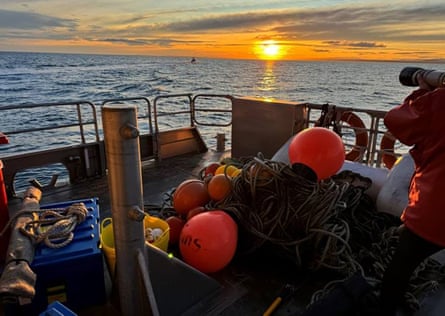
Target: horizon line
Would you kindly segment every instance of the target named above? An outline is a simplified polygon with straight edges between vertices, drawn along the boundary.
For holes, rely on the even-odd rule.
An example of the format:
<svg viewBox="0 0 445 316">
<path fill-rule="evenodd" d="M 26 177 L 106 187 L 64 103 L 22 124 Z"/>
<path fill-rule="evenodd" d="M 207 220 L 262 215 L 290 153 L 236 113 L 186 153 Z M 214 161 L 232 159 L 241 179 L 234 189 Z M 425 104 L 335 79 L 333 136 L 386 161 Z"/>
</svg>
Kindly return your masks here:
<svg viewBox="0 0 445 316">
<path fill-rule="evenodd" d="M 200 56 L 169 55 L 131 54 L 96 53 L 72 52 L 60 52 L 38 51 L 32 51 L 0 50 L 0 53 L 16 53 L 21 54 L 25 53 L 34 54 L 48 54 L 71 55 L 87 55 L 110 56 L 146 57 L 167 58 L 184 58 L 191 59 L 189 58 L 202 59 L 215 59 L 238 60 L 273 62 L 380 62 L 384 63 L 388 62 L 401 63 L 414 63 L 437 64 L 441 64 L 445 63 L 445 59 L 432 59 L 418 60 L 408 59 L 404 60 L 382 59 L 367 59 L 349 58 L 341 59 L 343 58 L 321 59 L 288 59 L 284 58 L 278 59 L 245 58 L 214 57 Z"/>
</svg>

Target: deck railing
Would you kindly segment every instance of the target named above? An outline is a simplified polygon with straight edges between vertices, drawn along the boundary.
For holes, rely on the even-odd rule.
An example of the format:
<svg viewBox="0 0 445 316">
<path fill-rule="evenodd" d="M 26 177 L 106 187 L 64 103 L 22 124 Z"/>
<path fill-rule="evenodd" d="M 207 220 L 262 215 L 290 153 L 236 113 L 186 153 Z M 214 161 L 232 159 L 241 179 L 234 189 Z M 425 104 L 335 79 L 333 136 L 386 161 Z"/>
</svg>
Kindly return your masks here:
<svg viewBox="0 0 445 316">
<path fill-rule="evenodd" d="M 115 103 L 134 105 L 138 106 L 138 121 L 142 130 L 141 159 L 159 159 L 159 135 L 169 131 L 169 139 L 172 139 L 171 130 L 187 127 L 199 128 L 198 137 L 202 137 L 206 146 L 215 149 L 218 142 L 217 136 L 223 135 L 227 148 L 231 148 L 232 106 L 234 100 L 240 99 L 229 95 L 213 94 L 175 94 L 154 97 L 152 104 L 146 97 L 125 98 L 105 100 L 100 106 L 88 101 L 80 101 L 38 104 L 0 106 L 0 130 L 10 138 L 9 144 L 0 146 L 0 158 L 5 164 L 5 180 L 10 192 L 15 192 L 12 184 L 17 172 L 47 164 L 60 163 L 68 170 L 70 182 L 76 182 L 88 177 L 102 175 L 106 172 L 101 123 L 101 117 L 96 114 L 101 106 Z M 393 138 L 387 131 L 383 123 L 384 111 L 368 109 L 349 108 L 326 104 L 292 103 L 292 106 L 305 108 L 304 128 L 317 125 L 335 129 L 343 138 L 350 159 L 376 167 L 390 167 L 387 163 L 392 162 L 408 149 Z M 255 124 L 255 122 L 243 121 L 235 124 Z M 271 100 L 259 100 L 266 105 Z"/>
<path fill-rule="evenodd" d="M 342 137 L 346 150 L 350 157 L 356 157 L 355 159 L 351 159 L 371 166 L 391 168 L 395 160 L 410 149 L 396 140 L 387 129 L 383 121 L 386 111 L 367 109 L 344 107 L 326 104 L 322 105 L 309 103 L 302 104 L 307 107 L 307 127 L 317 125 L 328 126 L 333 129 L 337 130 Z M 320 118 L 325 119 L 325 122 L 320 122 Z"/>
<path fill-rule="evenodd" d="M 51 186 L 55 185 L 59 176 L 68 178 L 69 182 L 74 183 L 88 177 L 104 175 L 106 166 L 103 144 L 103 135 L 100 112 L 101 107 L 105 105 L 122 104 L 136 106 L 138 110 L 138 123 L 141 134 L 141 159 L 157 159 L 157 135 L 169 130 L 185 126 L 193 126 L 200 125 L 212 127 L 220 127 L 221 123 L 215 123 L 199 121 L 202 117 L 195 114 L 195 100 L 200 96 L 193 98 L 191 94 L 179 94 L 156 97 L 152 106 L 148 98 L 143 97 L 108 99 L 97 105 L 89 101 L 78 101 L 34 104 L 16 105 L 0 105 L 0 132 L 4 133 L 9 139 L 9 144 L 0 146 L 0 158 L 5 163 L 4 174 L 8 193 L 11 197 L 17 192 L 14 183 L 17 174 L 23 174 L 20 178 L 19 190 L 26 188 L 28 184 L 22 184 L 30 179 L 30 170 L 38 169 L 36 177 L 40 179 L 42 183 L 49 182 Z M 184 109 L 180 110 L 176 108 L 179 99 L 185 97 L 186 101 Z M 196 112 L 222 112 L 221 108 L 210 110 L 199 107 Z M 180 113 L 188 116 L 187 120 L 175 119 Z M 160 125 L 159 118 L 165 118 L 165 122 Z M 210 139 L 207 145 L 211 146 L 214 139 Z M 230 126 L 230 120 L 223 126 Z M 230 114 L 230 109 L 223 111 Z"/>
<path fill-rule="evenodd" d="M 32 133 L 54 131 L 58 132 L 62 130 L 69 131 L 74 127 L 79 130 L 77 134 L 80 139 L 80 144 L 87 144 L 85 127 L 92 127 L 93 138 L 96 142 L 100 140 L 96 107 L 91 101 L 80 100 L 80 101 L 18 105 L 1 106 L 0 111 L 2 124 L 0 125 L 3 133 L 9 137 L 14 138 L 18 136 L 26 135 L 26 139 Z M 6 153 L 16 154 L 17 142 L 11 141 L 10 144 L 13 151 L 3 148 Z M 33 151 L 33 146 L 29 146 L 22 149 L 25 151 Z M 38 139 L 39 135 L 34 138 L 28 139 L 28 143 L 32 139 Z M 40 144 L 37 144 L 37 150 L 41 149 Z M 55 137 L 55 133 L 49 136 Z"/>
<path fill-rule="evenodd" d="M 0 106 L 0 121 L 1 131 L 9 138 L 9 144 L 0 147 L 0 158 L 5 163 L 4 176 L 8 195 L 15 196 L 15 187 L 14 183 L 17 173 L 22 172 L 22 182 L 34 177 L 28 170 L 34 169 L 41 173 L 47 172 L 52 174 L 43 176 L 54 186 L 61 171 L 67 173 L 70 181 L 75 182 L 87 177 L 102 175 L 105 170 L 105 162 L 103 158 L 103 146 L 101 142 L 98 117 L 95 105 L 91 101 L 78 100 L 80 101 L 18 105 Z M 21 184 L 22 189 L 26 189 L 27 185 Z M 32 183 L 39 183 L 39 180 Z"/>
</svg>

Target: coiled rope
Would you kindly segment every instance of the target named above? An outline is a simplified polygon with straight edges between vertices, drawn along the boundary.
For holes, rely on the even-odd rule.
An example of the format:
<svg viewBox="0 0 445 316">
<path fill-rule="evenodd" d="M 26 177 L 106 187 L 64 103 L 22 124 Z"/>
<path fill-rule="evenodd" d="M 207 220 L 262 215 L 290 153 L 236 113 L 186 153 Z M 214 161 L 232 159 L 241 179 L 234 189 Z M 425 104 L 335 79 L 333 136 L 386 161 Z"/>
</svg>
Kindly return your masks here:
<svg viewBox="0 0 445 316">
<path fill-rule="evenodd" d="M 344 200 L 345 194 L 350 186 L 349 182 L 336 182 L 331 179 L 319 182 L 308 169 L 300 168 L 296 170 L 284 163 L 263 159 L 260 155 L 243 164 L 241 175 L 234 179 L 232 193 L 227 198 L 215 205 L 215 207 L 222 208 L 234 216 L 250 238 L 250 243 L 244 247 L 244 252 L 253 252 L 268 243 L 279 247 L 300 267 L 308 267 L 314 271 L 323 267 L 341 271 L 356 266 L 351 254 L 349 243 L 350 234 L 348 224 L 343 220 L 338 218 L 338 213 L 345 208 L 348 202 Z"/>
<path fill-rule="evenodd" d="M 3 235 L 9 225 L 14 222 L 18 217 L 28 215 L 33 216 L 34 220 L 19 228 L 21 233 L 25 235 L 31 239 L 34 245 L 39 244 L 43 242 L 48 248 L 61 248 L 69 244 L 74 239 L 74 231 L 77 225 L 83 222 L 88 214 L 88 210 L 84 203 L 73 203 L 73 204 L 63 209 L 35 209 L 20 211 L 11 219 L 3 230 L 0 235 Z"/>
<path fill-rule="evenodd" d="M 337 284 L 347 279 L 358 272 L 378 291 L 381 280 L 398 242 L 397 227 L 401 224 L 399 219 L 389 214 L 377 212 L 371 199 L 364 193 L 372 183 L 370 179 L 350 171 L 344 171 L 326 180 L 316 181 L 309 170 L 302 168 L 295 168 L 283 163 L 264 159 L 260 153 L 258 157 L 248 158 L 236 164 L 243 169 L 241 174 L 233 179 L 232 193 L 223 200 L 209 207 L 224 209 L 236 219 L 243 234 L 241 252 L 250 253 L 267 245 L 294 261 L 297 267 L 313 270 L 326 269 L 336 271 L 345 277 L 327 283 L 323 288 L 313 294 L 311 304 L 323 297 Z M 445 269 L 432 259 L 429 259 L 416 270 L 406 296 L 408 305 L 413 311 L 419 308 L 418 297 L 437 288 L 438 282 L 445 281 Z"/>
<path fill-rule="evenodd" d="M 224 159 L 221 163 L 243 169 L 232 181 L 232 193 L 220 202 L 209 202 L 205 209 L 223 209 L 235 219 L 239 226 L 239 246 L 236 253 L 249 254 L 263 248 L 283 256 L 295 263 L 297 269 L 316 271 L 324 269 L 335 272 L 336 279 L 330 280 L 320 289 L 313 293 L 309 305 L 323 298 L 336 286 L 358 273 L 374 287 L 373 296 L 377 297 L 383 275 L 391 259 L 398 242 L 398 228 L 401 223 L 399 218 L 390 214 L 377 211 L 374 203 L 365 192 L 372 184 L 372 180 L 352 171 L 344 171 L 318 183 L 314 174 L 309 168 L 290 166 L 284 163 L 264 159 L 260 152 L 257 157 L 246 157 L 238 160 Z M 429 258 L 415 270 L 405 297 L 407 306 L 412 311 L 419 310 L 419 298 L 438 288 L 439 284 L 445 282 L 445 266 L 441 266 L 435 259 Z M 164 204 L 160 207 L 147 206 L 150 211 L 165 217 L 175 215 L 171 192 L 165 194 Z M 204 181 L 204 168 L 199 174 Z"/>
</svg>

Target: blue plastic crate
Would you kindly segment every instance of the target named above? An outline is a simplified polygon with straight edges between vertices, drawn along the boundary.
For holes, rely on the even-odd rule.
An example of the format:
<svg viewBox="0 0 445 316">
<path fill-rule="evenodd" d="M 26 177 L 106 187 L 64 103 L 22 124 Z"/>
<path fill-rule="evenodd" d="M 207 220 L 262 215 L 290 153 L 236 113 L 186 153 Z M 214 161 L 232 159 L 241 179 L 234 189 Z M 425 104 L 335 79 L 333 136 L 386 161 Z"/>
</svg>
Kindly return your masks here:
<svg viewBox="0 0 445 316">
<path fill-rule="evenodd" d="M 105 288 L 103 255 L 99 246 L 100 241 L 99 220 L 99 207 L 97 198 L 81 200 L 76 200 L 52 204 L 42 205 L 41 209 L 65 208 L 74 203 L 83 202 L 88 210 L 88 214 L 84 222 L 78 225 L 74 231 L 74 240 L 66 246 L 58 249 L 49 248 L 42 244 L 36 248 L 34 259 L 30 268 L 37 274 L 36 288 L 36 294 L 31 304 L 24 306 L 26 315 L 37 315 L 45 310 L 51 302 L 59 301 L 74 311 L 93 305 L 102 304 L 106 301 L 106 292 Z"/>
<path fill-rule="evenodd" d="M 56 302 L 51 303 L 46 310 L 39 315 L 40 316 L 78 316 L 75 313 L 59 302 L 55 301 Z"/>
</svg>

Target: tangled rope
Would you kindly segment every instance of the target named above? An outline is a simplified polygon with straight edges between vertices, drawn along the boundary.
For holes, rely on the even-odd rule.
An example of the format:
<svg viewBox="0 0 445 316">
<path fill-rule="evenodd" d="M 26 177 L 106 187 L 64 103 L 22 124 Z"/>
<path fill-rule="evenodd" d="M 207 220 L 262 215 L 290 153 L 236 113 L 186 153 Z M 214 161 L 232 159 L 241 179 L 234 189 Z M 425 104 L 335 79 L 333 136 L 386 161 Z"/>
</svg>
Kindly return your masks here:
<svg viewBox="0 0 445 316">
<path fill-rule="evenodd" d="M 84 221 L 88 213 L 88 211 L 84 203 L 75 203 L 64 209 L 55 209 L 35 210 L 25 211 L 26 213 L 33 214 L 35 219 L 29 222 L 24 226 L 20 228 L 21 233 L 29 237 L 33 242 L 36 245 L 43 242 L 48 248 L 60 248 L 66 246 L 73 240 L 74 236 L 73 232 L 77 225 Z M 24 212 L 19 212 L 18 216 L 23 216 Z"/>
<path fill-rule="evenodd" d="M 309 305 L 314 303 L 324 297 L 338 284 L 343 283 L 355 274 L 359 274 L 372 286 L 374 296 L 378 294 L 381 281 L 398 243 L 398 228 L 401 223 L 398 217 L 377 211 L 374 203 L 365 192 L 372 184 L 372 180 L 352 171 L 344 171 L 320 182 L 311 169 L 302 165 L 289 165 L 282 162 L 267 160 L 260 154 L 256 157 L 248 157 L 237 160 L 226 159 L 221 163 L 243 169 L 238 176 L 232 179 L 232 191 L 224 200 L 208 203 L 207 209 L 223 209 L 237 221 L 239 228 L 239 241 L 237 254 L 249 254 L 264 248 L 269 254 L 278 255 L 291 260 L 297 269 L 316 271 L 323 270 L 334 271 L 335 278 L 330 280 L 320 289 L 314 292 Z M 433 259 L 429 258 L 415 270 L 406 297 L 407 307 L 414 311 L 419 309 L 419 297 L 438 288 L 439 284 L 445 282 L 445 267 Z M 174 213 L 171 194 L 166 194 L 165 204 L 156 208 L 161 215 L 168 216 Z M 199 174 L 204 181 L 204 169 Z M 154 211 L 153 206 L 146 206 L 149 210 Z"/>
<path fill-rule="evenodd" d="M 411 311 L 415 311 L 420 308 L 419 301 L 420 297 L 438 289 L 440 283 L 445 283 L 445 266 L 443 266 L 437 261 L 430 257 L 423 261 L 414 271 L 407 290 L 405 294 L 405 301 L 406 305 Z M 376 293 L 379 289 L 380 283 L 395 251 L 398 244 L 399 236 L 399 231 L 398 227 L 391 227 L 382 233 L 381 240 L 371 245 L 371 249 L 365 253 L 362 252 L 362 261 L 368 263 L 368 268 L 367 275 L 375 277 Z"/>
<path fill-rule="evenodd" d="M 358 272 L 378 291 L 381 280 L 398 242 L 397 229 L 401 221 L 393 215 L 377 212 L 371 199 L 364 193 L 372 184 L 370 179 L 350 171 L 344 171 L 326 180 L 317 181 L 311 171 L 301 166 L 293 167 L 283 163 L 267 160 L 260 156 L 241 161 L 242 171 L 239 177 L 234 178 L 232 192 L 228 197 L 212 206 L 224 209 L 236 219 L 240 227 L 241 252 L 250 253 L 265 246 L 269 246 L 292 260 L 298 268 L 314 270 L 327 269 L 340 273 L 344 277 L 328 282 L 325 287 L 314 293 L 311 302 L 315 302 L 328 293 L 334 286 Z M 416 270 L 406 296 L 408 306 L 414 311 L 419 308 L 418 297 L 437 288 L 439 282 L 445 281 L 445 269 L 432 259 L 428 259 L 423 265 Z"/>
<path fill-rule="evenodd" d="M 349 182 L 337 182 L 331 179 L 319 182 L 310 169 L 300 166 L 294 169 L 284 163 L 261 159 L 261 157 L 255 157 L 244 164 L 240 176 L 235 178 L 233 184 L 232 194 L 214 206 L 224 209 L 235 217 L 250 241 L 244 248 L 245 253 L 254 251 L 266 244 L 273 244 L 283 250 L 300 267 L 308 267 L 314 270 L 324 267 L 340 270 L 352 267 L 356 265 L 352 259 L 350 247 L 348 243 L 350 234 L 348 224 L 343 220 L 338 218 L 338 213 L 345 208 L 349 202 L 344 199 L 346 193 L 350 186 Z"/>
</svg>

